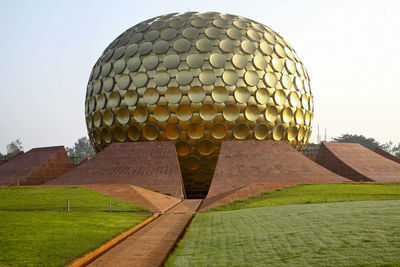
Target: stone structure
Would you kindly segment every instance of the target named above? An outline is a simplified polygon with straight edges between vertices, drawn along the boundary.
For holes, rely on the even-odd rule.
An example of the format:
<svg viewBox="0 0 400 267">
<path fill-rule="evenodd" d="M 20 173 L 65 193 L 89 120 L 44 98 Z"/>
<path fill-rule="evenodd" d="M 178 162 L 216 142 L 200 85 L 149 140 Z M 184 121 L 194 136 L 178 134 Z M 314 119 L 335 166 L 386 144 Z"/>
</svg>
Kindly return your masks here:
<svg viewBox="0 0 400 267">
<path fill-rule="evenodd" d="M 323 142 L 321 145 L 315 161 L 326 168 L 338 174 L 355 181 L 367 181 L 383 183 L 400 183 L 400 164 L 399 164 L 372 151 L 359 144 L 351 143 L 345 143 Z"/>
<path fill-rule="evenodd" d="M 136 186 L 175 197 L 180 198 L 185 195 L 181 174 L 174 144 L 173 142 L 137 142 L 133 143 L 115 143 L 108 146 L 91 159 L 81 164 L 68 173 L 46 184 L 49 185 L 79 185 L 102 184 L 128 184 Z"/>
<path fill-rule="evenodd" d="M 190 191 L 207 191 L 212 177 L 222 140 L 281 140 L 301 151 L 305 146 L 310 136 L 313 113 L 313 100 L 307 72 L 295 51 L 280 35 L 265 25 L 243 17 L 212 12 L 206 13 L 189 12 L 182 14 L 169 14 L 144 21 L 125 31 L 109 45 L 94 66 L 88 82 L 85 105 L 86 120 L 90 139 L 97 152 L 114 142 L 169 140 L 175 142 L 186 189 Z"/>
<path fill-rule="evenodd" d="M 221 146 L 221 150 L 211 186 L 207 196 L 201 207 L 203 210 L 208 209 L 221 204 L 226 204 L 235 200 L 242 199 L 268 191 L 298 184 L 314 184 L 337 183 L 352 182 L 322 167 L 283 142 L 279 141 L 224 141 Z"/>
<path fill-rule="evenodd" d="M 53 147 L 45 147 L 32 149 L 25 153 L 20 153 L 6 162 L 0 165 L 0 186 L 31 185 L 39 185 L 58 177 L 69 171 L 72 167 L 64 147 L 62 146 L 55 146 Z"/>
</svg>

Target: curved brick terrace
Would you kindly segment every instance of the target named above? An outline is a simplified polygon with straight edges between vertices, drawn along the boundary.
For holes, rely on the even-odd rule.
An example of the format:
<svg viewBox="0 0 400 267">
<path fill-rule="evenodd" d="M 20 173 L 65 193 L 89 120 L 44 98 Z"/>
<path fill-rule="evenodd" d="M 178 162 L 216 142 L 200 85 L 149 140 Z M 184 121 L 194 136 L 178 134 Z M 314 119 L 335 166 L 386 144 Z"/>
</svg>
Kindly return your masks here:
<svg viewBox="0 0 400 267">
<path fill-rule="evenodd" d="M 180 198 L 184 195 L 183 183 L 175 147 L 173 142 L 128 142 L 124 143 L 113 143 L 97 154 L 91 159 L 81 164 L 68 173 L 48 183 L 50 185 L 78 185 L 101 184 L 128 184 L 136 186 L 175 197 Z"/>
<path fill-rule="evenodd" d="M 400 158 L 397 157 L 385 151 L 378 147 L 376 147 L 375 150 L 375 152 L 384 157 L 400 164 Z"/>
<path fill-rule="evenodd" d="M 351 143 L 322 142 L 315 161 L 328 169 L 338 174 L 353 180 L 356 181 L 373 181 L 381 183 L 400 183 L 400 164 L 399 164 L 372 151 L 359 144 Z"/>
<path fill-rule="evenodd" d="M 207 210 L 217 205 L 226 204 L 235 200 L 244 199 L 250 196 L 256 195 L 262 192 L 269 191 L 287 186 L 292 186 L 296 184 L 313 184 L 336 183 L 350 182 L 351 181 L 334 173 L 320 166 L 285 143 L 278 141 L 223 141 L 212 183 L 208 194 L 201 207 L 202 210 Z"/>
<path fill-rule="evenodd" d="M 72 167 L 66 152 L 64 146 L 54 146 L 52 147 L 44 147 L 32 149 L 25 153 L 21 153 L 12 158 L 0 165 L 0 186 L 10 186 L 19 184 L 20 185 L 39 185 L 56 178 L 71 170 Z"/>
</svg>

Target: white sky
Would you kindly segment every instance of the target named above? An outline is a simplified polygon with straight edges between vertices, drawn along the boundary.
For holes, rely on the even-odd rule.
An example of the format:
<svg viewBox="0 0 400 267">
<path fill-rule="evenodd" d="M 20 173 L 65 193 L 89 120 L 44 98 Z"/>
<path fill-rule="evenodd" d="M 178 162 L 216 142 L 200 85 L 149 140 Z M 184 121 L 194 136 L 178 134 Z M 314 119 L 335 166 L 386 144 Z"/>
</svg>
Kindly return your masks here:
<svg viewBox="0 0 400 267">
<path fill-rule="evenodd" d="M 33 147 L 57 145 L 71 146 L 78 138 L 86 135 L 84 116 L 84 99 L 88 77 L 93 65 L 108 44 L 126 29 L 146 19 L 173 12 L 197 11 L 201 12 L 214 11 L 239 15 L 250 18 L 269 26 L 285 38 L 296 50 L 310 75 L 315 107 L 312 141 L 316 141 L 317 125 L 320 124 L 322 137 L 324 128 L 328 129 L 328 139 L 344 133 L 361 134 L 385 142 L 391 140 L 396 143 L 400 143 L 400 52 L 400 1 L 337 1 L 280 1 L 234 1 L 203 0 L 199 1 L 155 1 L 98 1 L 39 0 L 33 1 L 1 0 L 0 27 L 1 35 L 0 54 L 0 152 L 5 153 L 8 142 L 20 138 L 26 151 Z"/>
</svg>

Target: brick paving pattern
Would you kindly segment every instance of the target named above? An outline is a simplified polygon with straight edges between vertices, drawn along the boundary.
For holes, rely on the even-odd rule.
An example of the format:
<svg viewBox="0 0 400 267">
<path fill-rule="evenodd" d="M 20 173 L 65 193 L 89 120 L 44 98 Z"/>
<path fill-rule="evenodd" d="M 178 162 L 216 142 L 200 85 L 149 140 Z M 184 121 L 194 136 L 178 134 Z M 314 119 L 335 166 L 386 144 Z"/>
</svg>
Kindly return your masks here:
<svg viewBox="0 0 400 267">
<path fill-rule="evenodd" d="M 359 144 L 351 143 L 322 142 L 316 160 L 316 162 L 328 169 L 338 174 L 353 180 L 356 181 L 366 181 L 384 183 L 400 183 L 400 164 L 399 164 L 372 151 Z"/>
<path fill-rule="evenodd" d="M 21 185 L 39 185 L 56 178 L 71 170 L 72 167 L 64 147 L 62 146 L 55 146 L 53 147 L 44 147 L 32 149 L 25 153 L 21 153 L 12 158 L 0 165 L 0 186 L 14 186 L 18 184 Z"/>
<path fill-rule="evenodd" d="M 184 195 L 183 184 L 177 156 L 175 146 L 173 142 L 130 142 L 128 143 L 113 143 L 108 146 L 91 159 L 81 164 L 68 173 L 49 183 L 53 185 L 76 185 L 99 184 L 129 184 L 145 188 L 153 191 L 180 198 Z"/>
<path fill-rule="evenodd" d="M 320 166 L 285 143 L 277 141 L 223 141 L 212 183 L 207 196 L 201 207 L 201 210 L 207 210 L 217 205 L 230 203 L 235 200 L 244 199 L 250 196 L 259 194 L 259 193 L 297 184 L 313 184 L 336 183 L 350 182 L 351 181 L 334 173 Z"/>
<path fill-rule="evenodd" d="M 385 151 L 378 147 L 376 147 L 375 150 L 375 152 L 386 158 L 396 162 L 400 164 L 400 158 L 397 157 Z"/>
<path fill-rule="evenodd" d="M 93 184 L 91 185 L 86 185 L 86 187 L 94 190 L 101 193 L 113 196 L 113 197 L 122 199 L 126 201 L 134 203 L 135 205 L 144 206 L 148 208 L 151 212 L 155 213 L 159 213 L 164 212 L 180 202 L 182 201 L 177 198 L 154 192 L 146 189 L 131 185 L 127 185 L 111 184 L 106 185 L 98 184 Z"/>
<path fill-rule="evenodd" d="M 110 250 L 98 258 L 87 266 L 116 266 L 120 267 L 127 266 L 134 266 L 136 267 L 147 266 L 151 267 L 160 266 L 166 258 L 178 239 L 181 235 L 202 201 L 193 198 L 189 200 L 185 200 L 169 210 L 164 214 L 132 235 Z"/>
</svg>

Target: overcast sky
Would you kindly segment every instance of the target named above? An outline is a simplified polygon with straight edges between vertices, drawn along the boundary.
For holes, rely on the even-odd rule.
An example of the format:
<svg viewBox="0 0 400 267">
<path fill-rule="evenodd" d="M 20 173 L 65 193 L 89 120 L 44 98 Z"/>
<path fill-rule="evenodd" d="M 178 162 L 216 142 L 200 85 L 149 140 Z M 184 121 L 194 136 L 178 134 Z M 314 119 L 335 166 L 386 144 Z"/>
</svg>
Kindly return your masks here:
<svg viewBox="0 0 400 267">
<path fill-rule="evenodd" d="M 345 133 L 360 134 L 385 142 L 391 140 L 396 143 L 400 143 L 400 52 L 400 1 L 319 1 L 250 1 L 219 1 L 215 0 L 187 1 L 98 1 L 53 1 L 34 1 L 0 0 L 1 7 L 0 16 L 1 41 L 0 46 L 0 152 L 5 153 L 8 142 L 20 138 L 26 151 L 33 147 L 60 145 L 71 146 L 78 138 L 86 135 L 84 115 L 84 99 L 87 82 L 92 67 L 107 45 L 126 29 L 146 19 L 173 12 L 197 11 L 201 12 L 214 11 L 239 15 L 250 18 L 269 26 L 281 35 L 294 47 L 309 73 L 315 103 L 315 113 L 311 141 L 315 142 L 318 123 L 323 136 L 323 129 L 327 129 L 329 138 Z"/>
</svg>

